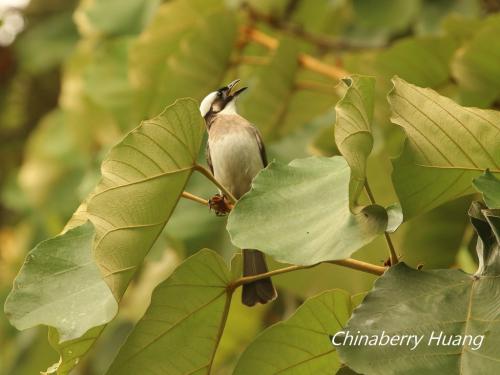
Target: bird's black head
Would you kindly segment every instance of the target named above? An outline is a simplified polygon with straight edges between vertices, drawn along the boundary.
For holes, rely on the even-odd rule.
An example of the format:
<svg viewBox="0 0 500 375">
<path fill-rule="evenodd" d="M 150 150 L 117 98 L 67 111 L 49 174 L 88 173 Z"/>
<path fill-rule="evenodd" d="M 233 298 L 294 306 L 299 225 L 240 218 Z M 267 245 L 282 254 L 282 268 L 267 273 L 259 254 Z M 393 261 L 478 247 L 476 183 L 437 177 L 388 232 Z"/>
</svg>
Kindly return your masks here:
<svg viewBox="0 0 500 375">
<path fill-rule="evenodd" d="M 209 94 L 205 97 L 201 103 L 200 107 L 200 111 L 203 117 L 207 118 L 206 117 L 211 114 L 222 112 L 225 108 L 227 112 L 234 112 L 234 101 L 237 96 L 247 89 L 247 87 L 241 88 L 233 92 L 233 88 L 238 84 L 240 80 L 236 79 L 227 85 Z"/>
</svg>

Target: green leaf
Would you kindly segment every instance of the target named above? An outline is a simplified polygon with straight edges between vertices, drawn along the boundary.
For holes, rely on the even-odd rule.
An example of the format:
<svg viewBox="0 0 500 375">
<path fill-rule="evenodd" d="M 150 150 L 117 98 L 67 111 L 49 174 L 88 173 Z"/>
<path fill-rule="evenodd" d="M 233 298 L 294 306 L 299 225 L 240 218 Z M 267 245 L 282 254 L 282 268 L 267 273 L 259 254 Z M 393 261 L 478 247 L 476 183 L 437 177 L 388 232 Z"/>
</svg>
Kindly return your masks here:
<svg viewBox="0 0 500 375">
<path fill-rule="evenodd" d="M 355 206 L 364 186 L 366 177 L 366 161 L 372 150 L 373 144 L 373 138 L 371 132 L 371 125 L 373 118 L 375 81 L 373 77 L 354 75 L 341 81 L 342 88 L 346 91 L 342 98 L 336 105 L 335 143 L 351 168 L 351 176 L 349 193 L 351 207 Z"/>
<path fill-rule="evenodd" d="M 375 287 L 355 311 L 345 330 L 353 334 L 381 336 L 383 332 L 391 337 L 399 335 L 417 335 L 424 338 L 412 351 L 413 344 L 394 345 L 346 345 L 338 347 L 340 357 L 350 367 L 359 373 L 380 374 L 420 374 L 424 373 L 441 374 L 493 374 L 500 371 L 500 357 L 498 349 L 500 333 L 500 301 L 497 297 L 500 292 L 500 211 L 484 210 L 482 206 L 476 203 L 470 209 L 471 220 L 479 237 L 477 248 L 481 266 L 475 275 L 469 275 L 459 270 L 444 270 L 418 271 L 410 268 L 403 263 L 391 268 L 375 283 Z M 438 344 L 437 340 L 428 341 L 441 334 L 461 339 L 450 345 Z"/>
<path fill-rule="evenodd" d="M 500 42 L 498 35 L 500 32 L 500 15 L 493 15 L 485 20 L 473 38 L 467 43 L 456 53 L 451 66 L 453 75 L 460 85 L 466 90 L 472 92 L 476 92 L 480 95 L 490 98 L 490 103 L 500 96 L 500 66 L 497 62 L 497 58 L 493 52 L 500 50 Z"/>
<path fill-rule="evenodd" d="M 492 209 L 496 209 L 500 208 L 500 180 L 487 170 L 485 173 L 478 177 L 473 180 L 473 184 L 475 188 L 483 194 L 483 198 L 488 208 Z"/>
<path fill-rule="evenodd" d="M 295 78 L 299 68 L 297 59 L 298 55 L 298 47 L 296 42 L 286 38 L 281 40 L 278 49 L 273 54 L 269 63 L 258 70 L 255 76 L 251 81 L 251 87 L 249 91 L 243 95 L 239 103 L 239 108 L 242 115 L 258 126 L 263 136 L 267 140 L 271 140 L 283 135 L 284 120 L 287 113 L 294 88 Z"/>
<path fill-rule="evenodd" d="M 5 303 L 5 312 L 10 321 L 17 329 L 22 330 L 42 324 L 57 328 L 62 340 L 70 340 L 81 336 L 89 329 L 109 322 L 115 315 L 118 309 L 117 304 L 109 288 L 104 281 L 100 272 L 92 257 L 92 247 L 95 237 L 95 231 L 93 226 L 89 221 L 80 226 L 69 230 L 63 234 L 42 242 L 29 253 L 24 264 L 14 282 L 13 288 Z"/>
<path fill-rule="evenodd" d="M 108 372 L 109 375 L 118 374 L 156 374 L 158 370 L 170 374 L 201 374 L 210 373 L 214 356 L 222 334 L 230 304 L 231 292 L 227 288 L 231 280 L 230 272 L 220 256 L 209 250 L 202 250 L 183 262 L 169 278 L 155 289 L 149 308 L 128 338 Z"/>
<path fill-rule="evenodd" d="M 463 107 L 429 89 L 418 88 L 397 77 L 393 79 L 394 87 L 389 96 L 392 112 L 391 121 L 404 129 L 408 138 L 401 156 L 393 161 L 394 169 L 392 179 L 406 218 L 425 212 L 446 202 L 472 192 L 471 180 L 489 167 L 492 172 L 500 173 L 500 113 L 494 111 Z"/>
<path fill-rule="evenodd" d="M 469 221 L 465 213 L 470 205 L 470 197 L 463 197 L 442 205 L 412 219 L 401 228 L 400 239 L 396 246 L 401 253 L 403 261 L 411 266 L 423 265 L 424 269 L 441 268 L 446 268 L 455 265 L 457 253 L 461 247 L 465 232 Z"/>
<path fill-rule="evenodd" d="M 281 38 L 277 49 L 273 51 L 269 57 L 269 62 L 253 71 L 251 75 L 240 77 L 249 88 L 241 97 L 238 103 L 238 108 L 241 115 L 257 126 L 260 130 L 265 141 L 272 141 L 283 138 L 292 133 L 300 131 L 305 124 L 309 124 L 319 116 L 331 111 L 335 93 L 330 81 L 322 79 L 310 72 L 300 69 L 298 61 L 300 46 L 296 41 L 290 38 Z M 302 89 L 301 84 L 320 87 L 320 91 Z"/>
<path fill-rule="evenodd" d="M 72 9 L 67 11 L 51 12 L 37 22 L 31 25 L 19 38 L 14 45 L 18 61 L 21 67 L 26 71 L 33 75 L 45 73 L 55 68 L 65 60 L 71 52 L 78 40 L 78 33 L 72 19 Z"/>
<path fill-rule="evenodd" d="M 354 40 L 366 44 L 367 41 L 371 41 L 376 44 L 383 44 L 391 34 L 401 33 L 408 29 L 418 13 L 420 6 L 420 0 L 353 0 L 354 19 L 352 23 L 347 35 Z"/>
<path fill-rule="evenodd" d="M 112 148 L 101 166 L 102 178 L 95 189 L 78 209 L 66 227 L 66 231 L 79 226 L 90 220 L 95 227 L 95 238 L 91 244 L 87 243 L 98 266 L 104 279 L 110 288 L 116 300 L 119 301 L 133 276 L 172 214 L 194 168 L 205 130 L 205 124 L 199 113 L 198 105 L 193 99 L 181 99 L 165 109 L 158 117 L 145 121 L 138 127 L 130 132 L 122 141 Z M 75 357 L 75 353 L 82 355 L 90 348 L 100 332 L 100 326 L 94 332 L 66 343 L 56 345 L 61 355 L 60 368 L 51 369 L 59 374 L 66 374 L 81 357 Z M 82 328 L 78 324 L 85 322 L 77 320 L 74 328 L 78 333 L 71 336 L 59 331 L 62 341 L 77 337 L 98 324 L 85 324 Z M 63 251 L 78 253 L 88 251 L 84 246 L 74 246 Z M 97 309 L 101 302 L 94 298 L 94 304 L 89 303 L 80 312 L 85 313 L 88 308 Z M 60 314 L 66 313 L 66 308 L 61 308 Z"/>
<path fill-rule="evenodd" d="M 340 331 L 351 314 L 352 306 L 349 296 L 345 292 L 338 290 L 331 290 L 309 299 L 287 320 L 276 324 L 263 331 L 242 354 L 233 374 L 237 375 L 290 373 L 297 374 L 331 374 L 340 368 L 340 363 L 335 349 L 328 336 Z"/>
<path fill-rule="evenodd" d="M 123 2 L 119 0 L 95 0 L 81 2 L 75 13 L 74 17 L 80 32 L 84 37 L 103 36 L 110 36 L 139 33 L 147 23 L 160 2 L 160 0 L 128 0 L 127 6 L 123 6 Z"/>
<path fill-rule="evenodd" d="M 200 100 L 210 92 L 217 89 L 227 70 L 230 56 L 238 35 L 235 14 L 225 9 L 224 4 L 217 0 L 183 0 L 166 2 L 159 7 L 152 21 L 132 46 L 130 52 L 130 75 L 133 86 L 138 92 L 138 99 L 141 111 L 150 116 L 157 113 L 168 103 L 179 97 L 188 96 Z"/>
<path fill-rule="evenodd" d="M 252 190 L 241 198 L 229 216 L 227 228 L 235 245 L 241 248 L 256 248 L 274 257 L 277 261 L 296 264 L 309 265 L 324 261 L 345 258 L 364 245 L 370 242 L 387 228 L 388 218 L 385 208 L 375 205 L 366 207 L 354 214 L 349 210 L 349 188 L 350 170 L 345 160 L 340 157 L 324 158 L 312 157 L 304 159 L 296 159 L 288 165 L 273 163 L 259 174 L 253 182 Z"/>
</svg>

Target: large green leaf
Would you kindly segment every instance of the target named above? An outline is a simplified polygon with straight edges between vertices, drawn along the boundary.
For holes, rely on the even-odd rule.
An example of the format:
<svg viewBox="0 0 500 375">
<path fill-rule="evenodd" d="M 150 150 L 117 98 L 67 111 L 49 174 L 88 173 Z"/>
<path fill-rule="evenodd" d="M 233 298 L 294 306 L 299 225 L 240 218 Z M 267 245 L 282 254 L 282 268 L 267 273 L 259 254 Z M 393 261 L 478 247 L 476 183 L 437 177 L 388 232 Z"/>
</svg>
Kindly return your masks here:
<svg viewBox="0 0 500 375">
<path fill-rule="evenodd" d="M 472 192 L 471 180 L 488 167 L 493 173 L 500 173 L 500 113 L 494 111 L 463 107 L 429 89 L 420 88 L 410 84 L 399 78 L 393 78 L 394 88 L 389 95 L 392 112 L 391 121 L 404 129 L 408 138 L 402 155 L 393 161 L 394 169 L 392 179 L 406 217 L 414 216 L 438 206 L 445 202 Z"/>
<path fill-rule="evenodd" d="M 142 112 L 150 116 L 161 110 L 166 102 L 170 102 L 179 97 L 186 96 L 201 99 L 210 92 L 217 89 L 226 72 L 237 35 L 237 27 L 234 13 L 225 9 L 223 2 L 216 0 L 178 0 L 165 3 L 159 7 L 153 20 L 132 46 L 130 52 L 130 75 L 132 83 L 139 95 L 138 100 Z"/>
<path fill-rule="evenodd" d="M 324 261 L 345 258 L 364 245 L 370 242 L 387 228 L 388 217 L 384 208 L 376 205 L 368 206 L 353 214 L 349 208 L 349 188 L 350 170 L 345 160 L 341 157 L 324 158 L 313 157 L 293 160 L 289 165 L 274 163 L 260 173 L 253 182 L 252 190 L 241 198 L 230 215 L 227 227 L 234 244 L 242 248 L 256 248 L 272 256 L 278 261 L 296 264 L 309 265 Z"/>
<path fill-rule="evenodd" d="M 470 275 L 458 270 L 418 271 L 410 268 L 403 263 L 391 268 L 375 283 L 375 287 L 356 310 L 344 331 L 356 334 L 382 337 L 383 332 L 390 337 L 405 335 L 416 335 L 423 338 L 417 346 L 413 340 L 408 346 L 408 341 L 401 345 L 349 345 L 349 341 L 338 348 L 341 359 L 357 372 L 369 374 L 420 374 L 424 373 L 441 374 L 494 374 L 500 372 L 500 357 L 498 349 L 500 342 L 500 301 L 498 297 L 500 290 L 500 211 L 486 210 L 476 202 L 470 209 L 471 220 L 479 237 L 477 249 L 481 265 L 475 275 Z M 430 338 L 442 335 L 457 341 L 449 346 Z"/>
<path fill-rule="evenodd" d="M 263 375 L 280 373 L 299 374 L 332 374 L 341 366 L 335 348 L 329 340 L 329 336 L 342 329 L 351 314 L 352 307 L 350 298 L 345 292 L 338 290 L 331 290 L 309 299 L 288 319 L 268 328 L 259 335 L 242 354 L 233 374 L 238 375 L 254 374 L 258 373 Z"/>
<path fill-rule="evenodd" d="M 121 296 L 133 275 L 171 215 L 192 172 L 198 155 L 205 129 L 203 120 L 200 116 L 197 103 L 191 99 L 181 99 L 154 118 L 143 122 L 140 126 L 129 133 L 120 143 L 113 147 L 101 166 L 102 178 L 94 191 L 77 211 L 68 225 L 72 226 L 84 220 L 91 220 L 96 228 L 96 239 L 94 254 L 106 280 L 117 298 Z"/>
<path fill-rule="evenodd" d="M 498 35 L 500 32 L 500 15 L 493 15 L 485 20 L 473 38 L 457 51 L 451 65 L 453 74 L 460 85 L 466 90 L 470 92 L 474 92 L 481 96 L 489 98 L 490 103 L 500 96 L 500 64 L 498 64 L 498 57 L 495 52 L 500 49 L 500 42 Z"/>
<path fill-rule="evenodd" d="M 64 246 L 60 250 L 72 257 L 79 253 L 92 254 L 104 278 L 116 300 L 120 300 L 132 277 L 170 217 L 191 174 L 197 158 L 205 129 L 204 122 L 199 113 L 198 105 L 193 99 L 180 99 L 153 119 L 144 121 L 141 125 L 129 133 L 122 141 L 112 148 L 101 166 L 102 178 L 96 188 L 74 214 L 67 226 L 66 236 L 75 228 L 82 228 L 82 224 L 90 220 L 95 230 L 93 241 L 80 244 L 74 242 L 71 247 Z M 102 318 L 98 325 L 95 320 L 89 323 L 82 319 L 76 320 L 62 319 L 58 324 L 60 342 L 56 345 L 62 356 L 58 373 L 65 374 L 80 358 L 73 353 L 83 354 L 89 349 L 99 333 L 99 327 L 79 339 L 76 338 L 89 329 L 106 322 Z M 101 306 L 102 301 L 94 297 L 94 304 L 88 303 L 84 306 L 77 304 L 76 297 L 67 303 L 75 303 L 75 316 Z M 34 315 L 33 322 L 48 324 L 42 316 Z M 70 326 L 76 333 L 69 335 L 60 326 Z M 44 242 L 44 246 L 51 246 L 59 237 Z M 18 311 L 23 305 L 12 304 L 11 311 Z M 67 314 L 67 308 L 63 305 L 58 313 Z M 27 271 L 22 270 L 20 278 L 28 277 L 31 273 L 24 275 Z M 37 289 L 38 296 L 44 296 L 44 290 Z M 73 288 L 73 283 L 66 282 L 68 288 Z M 73 338 L 69 343 L 62 343 Z M 56 311 L 50 311 L 56 316 Z"/>
<path fill-rule="evenodd" d="M 70 340 L 81 336 L 89 329 L 109 322 L 115 315 L 118 309 L 117 304 L 109 288 L 104 281 L 98 267 L 92 257 L 92 247 L 95 235 L 94 226 L 88 222 L 80 226 L 72 229 L 61 235 L 42 242 L 29 253 L 19 275 L 14 282 L 13 288 L 5 303 L 5 312 L 12 324 L 17 328 L 22 330 L 43 324 L 57 328 L 62 340 Z"/>
<path fill-rule="evenodd" d="M 119 353 L 107 374 L 156 374 L 159 370 L 166 374 L 210 374 L 216 349 L 221 338 L 228 312 L 232 293 L 228 288 L 231 278 L 231 274 L 221 257 L 212 251 L 202 249 L 179 266 L 169 279 L 159 285 L 153 293 L 151 304 L 144 316 L 138 323 Z"/>
<path fill-rule="evenodd" d="M 473 184 L 475 188 L 483 194 L 484 200 L 487 206 L 492 209 L 500 209 L 500 180 L 487 170 L 484 174 L 474 179 Z"/>
<path fill-rule="evenodd" d="M 374 99 L 375 79 L 371 77 L 355 75 L 342 80 L 342 85 L 345 93 L 341 100 L 336 104 L 335 142 L 337 146 L 349 165 L 351 170 L 350 192 L 349 190 L 351 204 L 356 205 L 359 196 L 363 189 L 366 176 L 366 161 L 373 147 L 373 138 L 371 132 L 371 124 L 373 117 Z"/>
</svg>

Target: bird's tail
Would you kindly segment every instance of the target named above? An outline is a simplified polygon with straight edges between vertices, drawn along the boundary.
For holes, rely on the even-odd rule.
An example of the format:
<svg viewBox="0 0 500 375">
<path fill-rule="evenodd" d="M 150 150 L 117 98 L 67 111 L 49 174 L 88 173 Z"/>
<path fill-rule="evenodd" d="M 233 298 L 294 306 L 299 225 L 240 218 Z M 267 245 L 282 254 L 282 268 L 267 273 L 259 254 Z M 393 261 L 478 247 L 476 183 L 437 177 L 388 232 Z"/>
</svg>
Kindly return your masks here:
<svg viewBox="0 0 500 375">
<path fill-rule="evenodd" d="M 252 306 L 258 303 L 264 304 L 276 298 L 277 294 L 270 278 L 266 278 L 247 284 L 243 284 L 242 299 L 242 303 L 248 306 Z M 265 260 L 264 254 L 258 250 L 244 249 L 243 252 L 243 276 L 251 276 L 268 272 L 267 266 Z"/>
</svg>

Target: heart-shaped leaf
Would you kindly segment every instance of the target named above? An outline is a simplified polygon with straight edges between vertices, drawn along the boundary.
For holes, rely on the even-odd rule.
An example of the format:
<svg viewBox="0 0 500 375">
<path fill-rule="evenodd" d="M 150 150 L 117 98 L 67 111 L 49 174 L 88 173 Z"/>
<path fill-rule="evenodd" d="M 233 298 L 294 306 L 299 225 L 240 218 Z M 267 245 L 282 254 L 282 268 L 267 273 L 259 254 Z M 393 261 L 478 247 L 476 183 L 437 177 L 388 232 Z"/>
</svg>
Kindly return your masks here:
<svg viewBox="0 0 500 375">
<path fill-rule="evenodd" d="M 287 320 L 276 324 L 263 331 L 243 353 L 240 358 L 233 374 L 237 375 L 290 373 L 299 374 L 332 374 L 341 367 L 335 348 L 330 340 L 331 335 L 342 329 L 351 313 L 352 307 L 350 298 L 345 292 L 338 290 L 331 290 L 309 299 Z"/>
<path fill-rule="evenodd" d="M 153 293 L 151 303 L 143 318 L 139 321 L 123 346 L 108 372 L 109 375 L 120 374 L 156 374 L 160 370 L 166 374 L 206 374 L 210 373 L 216 349 L 220 341 L 229 309 L 232 291 L 227 288 L 232 278 L 230 272 L 222 258 L 212 251 L 202 250 L 183 262 L 168 279 L 159 285 Z"/>
<path fill-rule="evenodd" d="M 89 329 L 109 322 L 116 314 L 118 306 L 109 288 L 104 281 L 98 267 L 92 257 L 92 247 L 95 236 L 95 231 L 93 226 L 89 221 L 82 225 L 69 230 L 63 234 L 42 242 L 29 253 L 19 275 L 14 282 L 13 288 L 5 303 L 5 312 L 12 324 L 18 329 L 23 330 L 42 324 L 57 328 L 61 339 L 67 341 L 81 336 Z"/>
<path fill-rule="evenodd" d="M 122 141 L 112 148 L 101 166 L 102 178 L 95 189 L 78 209 L 66 227 L 66 234 L 45 241 L 38 251 L 51 252 L 56 249 L 62 254 L 58 258 L 81 260 L 85 255 L 96 263 L 100 271 L 99 277 L 107 283 L 116 301 L 120 300 L 131 279 L 173 212 L 196 163 L 205 129 L 204 122 L 200 115 L 197 103 L 191 99 L 180 99 L 153 119 L 144 121 L 140 126 L 130 132 Z M 52 324 L 59 332 L 51 332 L 51 336 L 60 340 L 55 346 L 61 354 L 60 366 L 52 370 L 64 375 L 92 345 L 100 331 L 100 327 L 78 339 L 85 331 L 108 322 L 113 316 L 108 313 L 105 319 L 61 319 L 56 322 L 47 318 L 48 314 L 60 317 L 68 313 L 68 306 L 72 305 L 74 317 L 81 317 L 94 310 L 97 317 L 102 317 L 103 298 L 92 298 L 82 299 L 71 291 L 82 285 L 67 281 L 63 283 L 59 271 L 72 270 L 71 264 L 42 269 L 45 264 L 36 263 L 37 267 L 24 267 L 17 279 L 22 280 L 37 279 L 40 272 L 47 274 L 46 284 L 52 289 L 59 287 L 58 294 L 67 293 L 65 304 L 56 305 L 57 309 L 41 314 L 33 310 L 29 316 L 29 326 L 40 324 Z M 17 296 L 23 289 L 15 288 L 12 292 L 9 313 L 16 317 L 29 314 L 26 304 Z M 78 228 L 84 228 L 87 221 L 93 223 L 92 236 L 68 242 L 64 240 Z M 47 298 L 46 289 L 32 288 L 30 298 L 39 303 Z M 80 284 L 88 282 L 85 276 L 81 276 Z"/>
<path fill-rule="evenodd" d="M 303 159 L 296 159 L 288 165 L 273 163 L 255 178 L 251 191 L 243 196 L 238 202 L 229 217 L 227 228 L 235 245 L 244 248 L 253 248 L 258 249 L 272 256 L 278 261 L 295 264 L 310 265 L 327 260 L 344 259 L 364 245 L 370 242 L 387 228 L 388 216 L 384 208 L 376 205 L 368 206 L 352 214 L 349 205 L 349 192 L 350 168 L 342 157 L 323 158 L 319 156 Z"/>
<path fill-rule="evenodd" d="M 394 87 L 389 96 L 392 112 L 391 121 L 403 127 L 408 137 L 405 147 L 401 156 L 393 162 L 394 169 L 392 179 L 406 218 L 425 212 L 445 202 L 472 192 L 471 180 L 488 168 L 494 173 L 500 173 L 500 112 L 463 107 L 429 89 L 423 89 L 408 83 L 399 78 L 393 78 Z"/>
<path fill-rule="evenodd" d="M 459 270 L 444 270 L 416 271 L 402 263 L 390 268 L 375 284 L 374 288 L 356 310 L 344 331 L 356 336 L 368 335 L 369 339 L 375 337 L 380 341 L 361 341 L 356 345 L 347 340 L 340 341 L 338 349 L 341 359 L 357 372 L 371 374 L 419 374 L 423 373 L 442 374 L 494 374 L 500 372 L 500 357 L 498 349 L 500 333 L 500 253 L 500 211 L 488 210 L 475 202 L 470 209 L 471 220 L 479 237 L 477 247 L 480 265 L 476 275 L 469 275 Z M 394 340 L 394 344 L 384 344 L 381 340 L 384 335 Z"/>
</svg>

